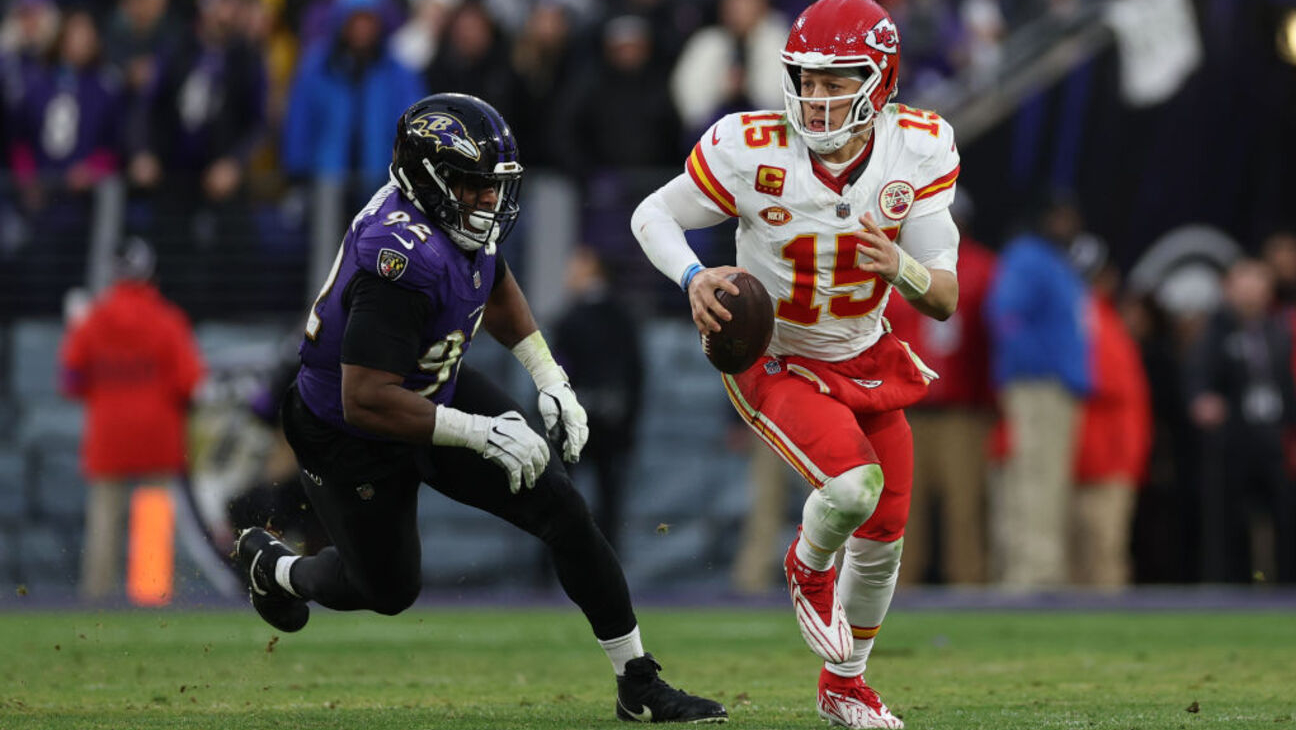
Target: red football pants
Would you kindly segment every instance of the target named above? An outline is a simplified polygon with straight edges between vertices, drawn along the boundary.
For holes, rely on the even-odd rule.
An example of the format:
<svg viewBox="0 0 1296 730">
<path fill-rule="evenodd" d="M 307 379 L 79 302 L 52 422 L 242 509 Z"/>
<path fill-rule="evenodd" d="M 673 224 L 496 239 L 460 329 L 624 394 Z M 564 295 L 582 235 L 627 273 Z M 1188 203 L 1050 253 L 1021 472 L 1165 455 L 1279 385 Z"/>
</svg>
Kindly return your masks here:
<svg viewBox="0 0 1296 730">
<path fill-rule="evenodd" d="M 763 357 L 750 369 L 736 376 L 722 376 L 732 404 L 761 439 L 817 489 L 827 480 L 861 465 L 880 464 L 884 478 L 884 489 L 874 514 L 853 535 L 886 543 L 902 537 L 907 518 L 913 470 L 912 432 L 901 408 L 874 411 L 857 393 L 841 391 L 856 387 L 886 395 L 886 405 L 921 398 L 926 382 L 915 388 L 908 372 L 870 370 L 871 379 L 861 382 L 845 377 L 834 377 L 825 370 L 851 370 L 849 365 L 834 363 L 813 363 L 800 357 L 789 361 Z"/>
</svg>

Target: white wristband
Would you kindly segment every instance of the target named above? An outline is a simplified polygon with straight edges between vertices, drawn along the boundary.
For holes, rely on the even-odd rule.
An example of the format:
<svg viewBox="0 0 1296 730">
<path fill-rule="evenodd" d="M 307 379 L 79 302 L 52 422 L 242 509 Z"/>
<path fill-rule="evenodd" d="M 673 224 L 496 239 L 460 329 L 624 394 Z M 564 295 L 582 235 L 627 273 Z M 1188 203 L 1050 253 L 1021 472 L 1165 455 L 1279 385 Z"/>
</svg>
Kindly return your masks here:
<svg viewBox="0 0 1296 730">
<path fill-rule="evenodd" d="M 431 439 L 433 445 L 470 448 L 480 453 L 485 449 L 491 419 L 486 416 L 468 413 L 445 405 L 438 405 L 436 413 L 436 420 Z"/>
<path fill-rule="evenodd" d="M 511 349 L 512 353 L 529 372 L 538 390 L 569 380 L 566 373 L 556 362 L 541 332 L 537 330 L 521 340 L 521 341 Z"/>
<path fill-rule="evenodd" d="M 927 268 L 902 249 L 897 248 L 899 259 L 899 268 L 896 277 L 890 282 L 905 299 L 911 301 L 921 298 L 929 290 L 931 283 L 931 273 Z"/>
</svg>

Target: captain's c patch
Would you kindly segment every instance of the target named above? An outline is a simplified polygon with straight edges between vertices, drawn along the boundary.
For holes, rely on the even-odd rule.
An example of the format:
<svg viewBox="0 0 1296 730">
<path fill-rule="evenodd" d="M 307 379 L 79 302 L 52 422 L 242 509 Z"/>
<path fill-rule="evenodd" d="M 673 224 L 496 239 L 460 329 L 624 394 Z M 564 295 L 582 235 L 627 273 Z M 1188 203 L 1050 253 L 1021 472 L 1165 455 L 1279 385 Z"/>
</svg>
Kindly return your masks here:
<svg viewBox="0 0 1296 730">
<path fill-rule="evenodd" d="M 772 166 L 760 165 L 757 170 L 754 188 L 757 192 L 777 196 L 782 195 L 786 173 L 785 169 Z"/>
</svg>

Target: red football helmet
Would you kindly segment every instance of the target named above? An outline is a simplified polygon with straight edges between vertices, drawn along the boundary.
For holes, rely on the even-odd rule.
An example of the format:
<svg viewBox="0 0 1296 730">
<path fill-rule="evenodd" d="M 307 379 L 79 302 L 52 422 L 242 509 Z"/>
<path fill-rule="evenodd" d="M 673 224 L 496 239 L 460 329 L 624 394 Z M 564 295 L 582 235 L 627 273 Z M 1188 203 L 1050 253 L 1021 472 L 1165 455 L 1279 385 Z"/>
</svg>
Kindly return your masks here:
<svg viewBox="0 0 1296 730">
<path fill-rule="evenodd" d="M 887 12 L 873 0 L 819 0 L 807 8 L 793 23 L 782 57 L 787 73 L 784 79 L 785 104 L 788 118 L 813 151 L 827 153 L 842 148 L 851 136 L 863 130 L 877 113 L 895 94 L 900 55 L 899 31 Z M 863 79 L 863 85 L 855 94 L 837 97 L 802 97 L 800 79 L 801 69 L 840 70 Z M 805 128 L 801 103 L 811 100 L 822 103 L 849 103 L 850 110 L 841 129 L 813 132 Z"/>
</svg>

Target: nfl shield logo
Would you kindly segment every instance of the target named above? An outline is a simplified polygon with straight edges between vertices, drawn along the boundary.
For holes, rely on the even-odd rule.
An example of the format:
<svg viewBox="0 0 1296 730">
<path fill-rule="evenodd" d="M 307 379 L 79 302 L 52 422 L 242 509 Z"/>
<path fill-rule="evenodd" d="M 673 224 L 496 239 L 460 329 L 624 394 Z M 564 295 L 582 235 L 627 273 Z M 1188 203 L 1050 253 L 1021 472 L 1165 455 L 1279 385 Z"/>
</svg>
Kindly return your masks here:
<svg viewBox="0 0 1296 730">
<path fill-rule="evenodd" d="M 850 203 L 843 201 L 836 204 L 836 215 L 840 218 L 846 218 L 850 216 L 851 212 L 851 207 Z"/>
<path fill-rule="evenodd" d="M 479 289 L 481 285 L 481 275 L 480 271 L 474 271 L 472 279 L 474 288 Z"/>
</svg>

